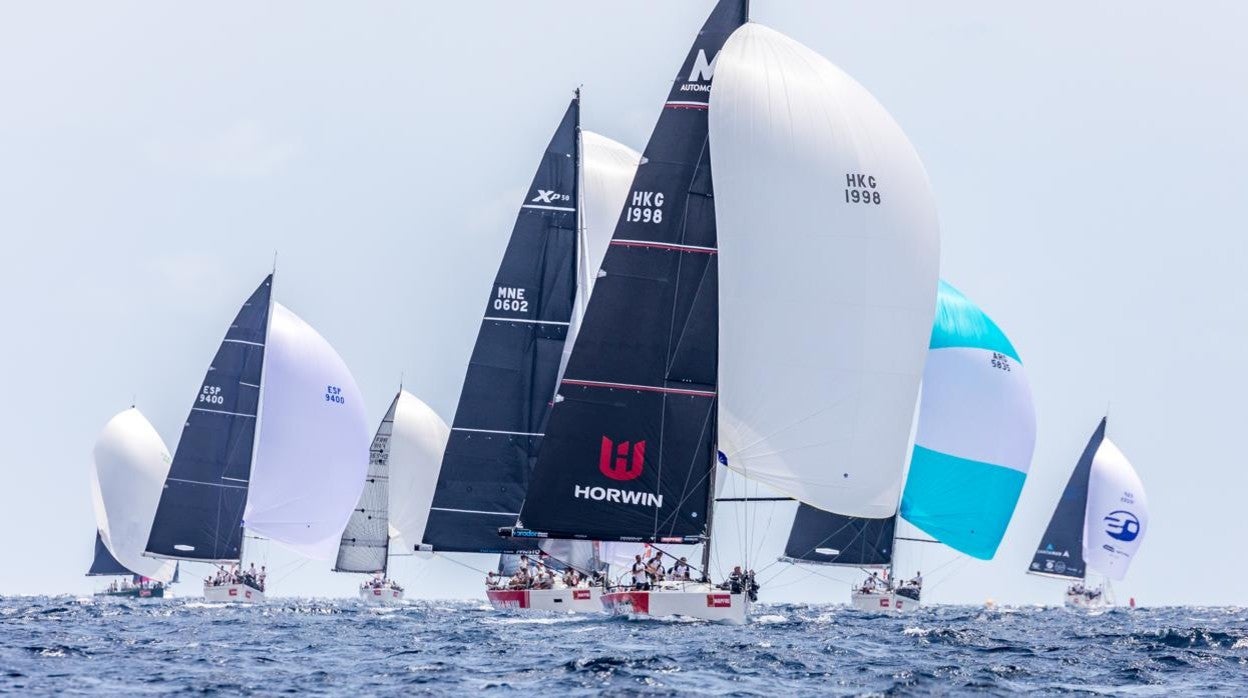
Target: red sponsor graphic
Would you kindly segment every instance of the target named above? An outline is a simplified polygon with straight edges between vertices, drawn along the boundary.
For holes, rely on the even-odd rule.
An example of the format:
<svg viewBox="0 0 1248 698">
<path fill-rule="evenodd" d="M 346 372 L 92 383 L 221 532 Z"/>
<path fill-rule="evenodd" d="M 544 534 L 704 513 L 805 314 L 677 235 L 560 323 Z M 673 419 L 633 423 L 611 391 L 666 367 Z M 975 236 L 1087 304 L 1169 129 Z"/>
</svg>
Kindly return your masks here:
<svg viewBox="0 0 1248 698">
<path fill-rule="evenodd" d="M 250 590 L 246 590 L 245 593 L 245 598 L 249 599 L 252 598 L 252 593 Z"/>
<path fill-rule="evenodd" d="M 633 480 L 642 474 L 644 462 L 645 440 L 634 442 L 622 441 L 617 444 L 604 435 L 601 441 L 599 468 L 603 475 L 611 479 L 621 481 Z"/>
<path fill-rule="evenodd" d="M 616 592 L 604 594 L 601 598 L 606 608 L 616 613 L 628 613 L 649 614 L 649 592 Z"/>
<path fill-rule="evenodd" d="M 374 589 L 373 592 L 375 596 L 379 596 L 383 593 L 381 589 Z"/>
<path fill-rule="evenodd" d="M 499 609 L 523 609 L 529 607 L 528 592 L 524 590 L 488 590 L 487 595 L 494 608 Z"/>
<path fill-rule="evenodd" d="M 152 592 L 150 590 L 146 589 L 141 589 L 139 592 L 139 596 L 142 597 L 150 597 Z"/>
<path fill-rule="evenodd" d="M 885 597 L 879 600 L 879 604 L 880 606 L 885 608 L 889 607 L 889 599 Z"/>
<path fill-rule="evenodd" d="M 238 588 L 230 588 L 228 591 L 228 595 L 231 596 L 237 596 L 238 592 Z"/>
<path fill-rule="evenodd" d="M 726 608 L 731 607 L 731 596 L 727 594 L 708 594 L 706 602 L 708 608 Z"/>
<path fill-rule="evenodd" d="M 573 600 L 587 600 L 591 598 L 591 592 L 586 589 L 580 589 L 574 590 L 572 596 Z"/>
<path fill-rule="evenodd" d="M 902 610 L 903 605 L 903 601 L 899 599 L 895 602 L 894 608 L 898 610 Z"/>
</svg>

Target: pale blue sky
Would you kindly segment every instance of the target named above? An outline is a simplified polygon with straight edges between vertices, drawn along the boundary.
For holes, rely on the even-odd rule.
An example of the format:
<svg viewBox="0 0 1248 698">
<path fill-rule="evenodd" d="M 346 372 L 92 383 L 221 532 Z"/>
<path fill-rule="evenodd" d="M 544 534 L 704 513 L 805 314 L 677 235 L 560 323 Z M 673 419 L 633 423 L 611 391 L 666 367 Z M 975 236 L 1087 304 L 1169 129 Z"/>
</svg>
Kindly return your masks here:
<svg viewBox="0 0 1248 698">
<path fill-rule="evenodd" d="M 173 450 L 194 391 L 229 320 L 280 252 L 276 297 L 318 328 L 348 361 L 378 420 L 400 380 L 450 421 L 479 315 L 523 190 L 574 86 L 585 84 L 584 125 L 642 149 L 676 70 L 712 1 L 644 2 L 267 3 L 7 3 L 0 7 L 0 236 L 5 247 L 0 303 L 7 331 L 0 358 L 7 371 L 0 416 L 7 453 L 0 482 L 0 593 L 87 592 L 93 521 L 86 475 L 95 434 L 133 396 Z M 942 274 L 994 316 L 1018 346 L 1035 390 L 1040 434 L 1031 478 L 1001 551 L 993 563 L 959 562 L 935 573 L 944 556 L 921 552 L 933 601 L 1058 602 L 1061 584 L 1022 574 L 1053 505 L 1094 423 L 1111 402 L 1110 432 L 1143 477 L 1153 513 L 1149 535 L 1120 593 L 1146 603 L 1243 602 L 1235 584 L 1198 584 L 1196 578 L 1245 579 L 1243 498 L 1248 479 L 1239 455 L 1246 383 L 1239 359 L 1246 341 L 1248 50 L 1248 5 L 1240 2 L 870 3 L 753 0 L 753 17 L 819 50 L 869 88 L 905 128 L 929 170 L 942 220 Z M 448 562 L 404 559 L 395 570 L 415 597 L 476 595 L 479 577 Z M 357 581 L 272 550 L 279 594 L 349 595 Z M 844 601 L 846 586 L 790 569 L 763 591 L 766 600 Z M 778 554 L 789 513 L 760 511 L 755 524 L 756 561 Z M 722 514 L 725 546 L 740 548 L 733 514 Z"/>
</svg>

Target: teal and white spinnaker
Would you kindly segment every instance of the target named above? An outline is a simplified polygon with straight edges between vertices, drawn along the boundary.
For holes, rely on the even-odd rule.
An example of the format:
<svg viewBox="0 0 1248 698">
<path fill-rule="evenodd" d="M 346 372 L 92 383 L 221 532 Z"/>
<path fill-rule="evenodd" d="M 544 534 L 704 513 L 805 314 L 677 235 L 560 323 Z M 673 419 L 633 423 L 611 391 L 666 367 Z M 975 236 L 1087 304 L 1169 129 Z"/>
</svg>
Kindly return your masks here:
<svg viewBox="0 0 1248 698">
<path fill-rule="evenodd" d="M 1036 422 L 1031 392 L 1019 355 L 1001 329 L 978 307 L 944 280 L 940 282 L 937 309 L 923 380 L 917 436 L 900 508 L 902 517 L 946 545 L 975 558 L 986 560 L 993 558 L 1013 514 L 1031 463 L 1035 440 Z"/>
</svg>

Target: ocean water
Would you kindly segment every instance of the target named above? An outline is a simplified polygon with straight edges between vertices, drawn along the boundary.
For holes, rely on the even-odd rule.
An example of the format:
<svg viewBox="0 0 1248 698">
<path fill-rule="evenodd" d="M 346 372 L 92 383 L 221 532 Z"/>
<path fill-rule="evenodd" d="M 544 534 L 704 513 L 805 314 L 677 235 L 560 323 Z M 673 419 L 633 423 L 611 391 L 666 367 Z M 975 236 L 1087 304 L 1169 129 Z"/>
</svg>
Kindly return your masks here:
<svg viewBox="0 0 1248 698">
<path fill-rule="evenodd" d="M 735 627 L 688 621 L 494 612 L 481 602 L 416 602 L 398 609 L 373 609 L 343 600 L 275 600 L 258 608 L 206 603 L 197 600 L 125 601 L 64 597 L 26 597 L 0 599 L 0 691 L 137 694 L 188 691 L 230 694 L 285 692 L 350 695 L 481 692 L 541 695 L 700 693 L 726 695 L 1013 693 L 1018 692 L 1147 695 L 1248 695 L 1248 610 L 1199 608 L 1117 610 L 1094 614 L 1035 608 L 934 607 L 906 616 L 867 615 L 834 605 L 759 605 L 749 625 Z"/>
</svg>

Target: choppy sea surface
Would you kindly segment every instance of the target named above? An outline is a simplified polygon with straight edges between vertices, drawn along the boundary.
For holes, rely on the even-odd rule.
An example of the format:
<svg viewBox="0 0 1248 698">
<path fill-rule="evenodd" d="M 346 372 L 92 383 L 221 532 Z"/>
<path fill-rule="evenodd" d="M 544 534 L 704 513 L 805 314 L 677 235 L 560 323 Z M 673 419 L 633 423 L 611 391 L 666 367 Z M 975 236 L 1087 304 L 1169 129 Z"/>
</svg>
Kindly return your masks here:
<svg viewBox="0 0 1248 698">
<path fill-rule="evenodd" d="M 1248 695 L 1248 609 L 1200 608 L 1123 609 L 1093 614 L 1050 608 L 933 607 L 905 616 L 868 615 L 833 605 L 759 605 L 748 625 L 735 627 L 688 621 L 495 612 L 480 602 L 417 602 L 395 609 L 366 608 L 353 601 L 279 599 L 257 607 L 210 604 L 191 599 L 128 601 L 64 597 L 0 598 L 0 690 L 49 693 L 74 692 L 128 694 L 190 691 L 229 694 L 285 692 L 359 695 L 496 691 L 530 695 L 703 693 L 718 695 L 1036 693 Z"/>
</svg>

